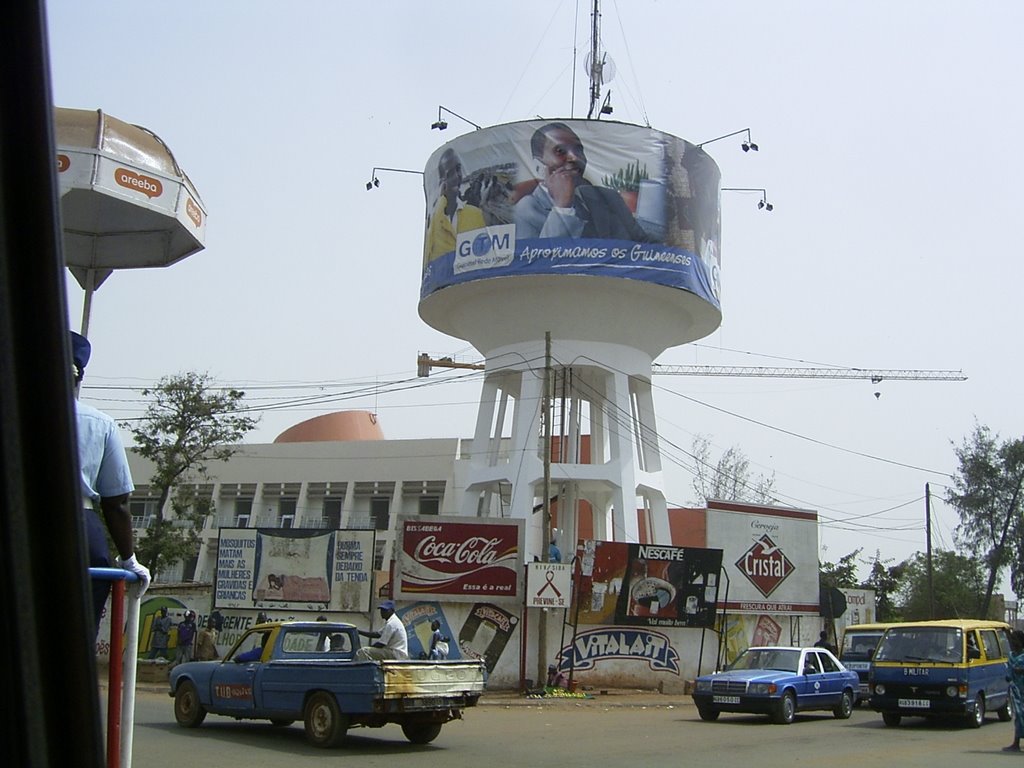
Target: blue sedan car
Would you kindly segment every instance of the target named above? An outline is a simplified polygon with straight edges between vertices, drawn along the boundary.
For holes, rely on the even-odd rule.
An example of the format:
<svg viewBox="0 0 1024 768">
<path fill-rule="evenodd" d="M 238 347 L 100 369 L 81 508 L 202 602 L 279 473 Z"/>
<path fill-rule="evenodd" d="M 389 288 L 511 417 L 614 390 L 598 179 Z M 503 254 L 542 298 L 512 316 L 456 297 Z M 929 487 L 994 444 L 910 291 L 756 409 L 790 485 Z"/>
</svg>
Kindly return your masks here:
<svg viewBox="0 0 1024 768">
<path fill-rule="evenodd" d="M 749 647 L 724 671 L 696 678 L 692 697 L 702 720 L 715 721 L 721 712 L 761 714 L 770 715 L 775 723 L 790 724 L 798 711 L 815 710 L 831 710 L 837 719 L 849 718 L 855 705 L 859 682 L 857 673 L 846 669 L 829 650 L 817 647 L 772 647 Z"/>
</svg>

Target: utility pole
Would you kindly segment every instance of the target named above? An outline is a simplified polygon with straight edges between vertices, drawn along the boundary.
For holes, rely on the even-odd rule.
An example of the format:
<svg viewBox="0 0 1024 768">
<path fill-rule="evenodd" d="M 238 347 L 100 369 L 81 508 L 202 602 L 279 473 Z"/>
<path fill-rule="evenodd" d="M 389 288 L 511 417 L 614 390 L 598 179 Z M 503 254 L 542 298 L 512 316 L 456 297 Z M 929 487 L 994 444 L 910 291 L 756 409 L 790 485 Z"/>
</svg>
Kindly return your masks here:
<svg viewBox="0 0 1024 768">
<path fill-rule="evenodd" d="M 545 341 L 544 392 L 541 405 L 543 426 L 543 464 L 544 462 L 542 521 L 542 547 L 541 562 L 550 562 L 551 523 L 550 492 L 551 482 L 551 444 L 552 436 L 551 413 L 552 389 L 551 354 L 551 333 L 545 332 Z M 542 608 L 538 625 L 538 661 L 536 687 L 542 687 L 547 675 L 546 655 L 548 634 L 548 615 L 546 609 Z"/>
<path fill-rule="evenodd" d="M 929 618 L 934 620 L 935 616 L 934 605 L 932 552 L 931 535 L 930 489 L 927 482 L 925 488 L 926 530 L 926 550 L 927 572 L 927 581 L 929 608 Z"/>
</svg>

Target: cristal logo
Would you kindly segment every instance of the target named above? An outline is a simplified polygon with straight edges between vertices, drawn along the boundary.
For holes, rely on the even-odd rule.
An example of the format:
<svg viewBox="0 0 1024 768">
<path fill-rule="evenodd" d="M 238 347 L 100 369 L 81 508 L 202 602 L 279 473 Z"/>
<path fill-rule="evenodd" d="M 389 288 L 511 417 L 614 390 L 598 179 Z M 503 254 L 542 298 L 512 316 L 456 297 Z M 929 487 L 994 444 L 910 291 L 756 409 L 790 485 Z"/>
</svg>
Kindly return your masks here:
<svg viewBox="0 0 1024 768">
<path fill-rule="evenodd" d="M 486 565 L 492 563 L 496 557 L 496 548 L 501 539 L 496 538 L 472 537 L 461 542 L 439 542 L 435 536 L 428 536 L 417 544 L 414 553 L 414 558 L 420 562 L 439 562 Z"/>
<path fill-rule="evenodd" d="M 150 198 L 158 197 L 163 193 L 162 184 L 158 179 L 141 174 L 120 167 L 115 170 L 115 180 L 118 185 L 137 191 L 141 192 Z"/>
<path fill-rule="evenodd" d="M 796 568 L 768 535 L 764 534 L 736 561 L 735 565 L 759 591 L 764 597 L 768 597 Z"/>
<path fill-rule="evenodd" d="M 200 227 L 202 224 L 202 212 L 192 199 L 187 198 L 185 210 L 188 217 L 192 220 L 196 227 Z"/>
</svg>

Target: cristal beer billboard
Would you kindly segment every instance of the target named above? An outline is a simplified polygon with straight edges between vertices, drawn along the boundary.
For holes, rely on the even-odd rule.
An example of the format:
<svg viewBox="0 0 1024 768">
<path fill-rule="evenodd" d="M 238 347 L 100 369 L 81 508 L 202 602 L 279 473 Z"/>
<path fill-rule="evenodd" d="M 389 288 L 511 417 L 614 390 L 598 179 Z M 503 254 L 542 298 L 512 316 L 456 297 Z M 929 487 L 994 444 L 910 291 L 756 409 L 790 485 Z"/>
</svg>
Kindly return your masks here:
<svg viewBox="0 0 1024 768">
<path fill-rule="evenodd" d="M 399 519 L 399 546 L 395 564 L 394 591 L 396 599 L 417 600 L 431 599 L 458 602 L 499 601 L 522 601 L 523 591 L 525 520 L 429 516 L 408 516 Z"/>
<path fill-rule="evenodd" d="M 727 501 L 708 500 L 706 513 L 707 545 L 724 549 L 723 567 L 728 577 L 728 599 L 725 605 L 727 611 L 770 614 L 819 614 L 817 513 L 811 511 Z"/>
<path fill-rule="evenodd" d="M 424 172 L 426 212 L 421 300 L 448 287 L 488 278 L 558 275 L 585 275 L 636 280 L 686 291 L 719 309 L 720 253 L 719 168 L 702 149 L 679 138 L 646 127 L 606 121 L 568 120 L 509 123 L 475 131 L 448 142 L 431 155 Z"/>
</svg>

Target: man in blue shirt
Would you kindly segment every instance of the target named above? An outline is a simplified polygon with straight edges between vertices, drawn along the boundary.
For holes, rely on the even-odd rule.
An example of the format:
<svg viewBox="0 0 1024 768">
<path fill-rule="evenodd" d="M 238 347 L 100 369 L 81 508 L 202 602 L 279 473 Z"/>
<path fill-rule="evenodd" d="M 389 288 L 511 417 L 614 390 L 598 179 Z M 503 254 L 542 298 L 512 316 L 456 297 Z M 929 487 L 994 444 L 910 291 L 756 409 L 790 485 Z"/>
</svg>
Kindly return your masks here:
<svg viewBox="0 0 1024 768">
<path fill-rule="evenodd" d="M 113 418 L 75 399 L 75 409 L 81 483 L 90 567 L 108 568 L 112 566 L 104 525 L 118 551 L 118 566 L 138 574 L 138 597 L 146 591 L 151 579 L 149 570 L 136 560 L 128 499 L 134 488 L 124 447 Z M 91 345 L 83 336 L 71 331 L 74 383 L 78 389 L 91 354 Z M 96 633 L 112 584 L 108 579 L 93 579 L 92 584 L 94 627 Z"/>
</svg>

